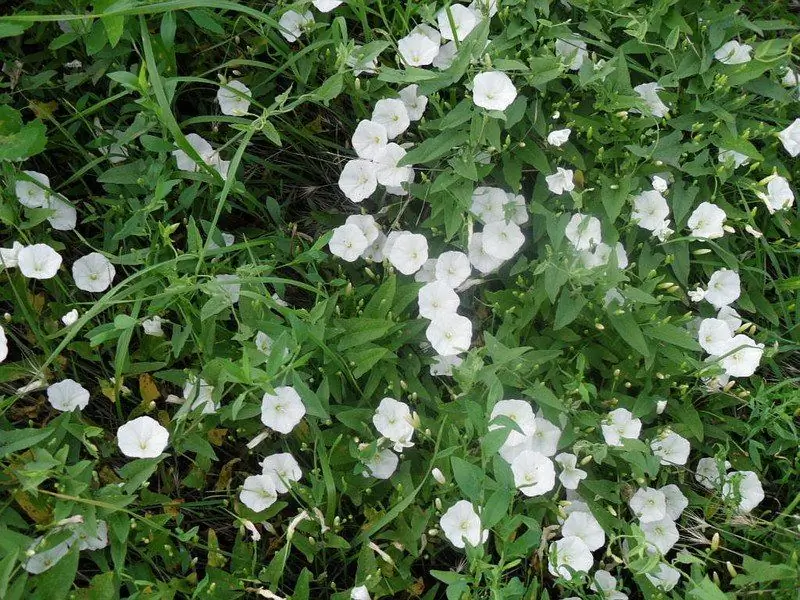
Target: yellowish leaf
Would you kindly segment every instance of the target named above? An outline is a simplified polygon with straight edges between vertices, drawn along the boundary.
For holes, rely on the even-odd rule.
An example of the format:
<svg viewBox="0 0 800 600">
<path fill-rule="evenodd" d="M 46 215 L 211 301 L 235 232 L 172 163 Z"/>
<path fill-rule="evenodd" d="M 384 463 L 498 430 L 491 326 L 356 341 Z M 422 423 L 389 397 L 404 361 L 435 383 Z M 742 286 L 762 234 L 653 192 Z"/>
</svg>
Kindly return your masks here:
<svg viewBox="0 0 800 600">
<path fill-rule="evenodd" d="M 157 387 L 155 381 L 151 375 L 146 373 L 139 376 L 139 386 L 141 398 L 147 403 L 155 400 L 161 397 L 161 394 Z"/>
</svg>

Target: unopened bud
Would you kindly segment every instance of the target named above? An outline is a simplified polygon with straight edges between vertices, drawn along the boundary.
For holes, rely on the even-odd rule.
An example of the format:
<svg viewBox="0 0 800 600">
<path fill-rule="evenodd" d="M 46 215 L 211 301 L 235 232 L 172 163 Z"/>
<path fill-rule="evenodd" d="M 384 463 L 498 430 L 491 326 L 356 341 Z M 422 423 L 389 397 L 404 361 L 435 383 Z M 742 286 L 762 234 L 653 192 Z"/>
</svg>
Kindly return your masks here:
<svg viewBox="0 0 800 600">
<path fill-rule="evenodd" d="M 719 548 L 720 544 L 720 539 L 719 532 L 715 532 L 712 537 L 711 543 L 710 547 L 712 552 L 716 551 Z"/>
<path fill-rule="evenodd" d="M 445 485 L 447 481 L 445 476 L 439 468 L 432 468 L 431 474 L 436 481 L 441 485 Z"/>
</svg>

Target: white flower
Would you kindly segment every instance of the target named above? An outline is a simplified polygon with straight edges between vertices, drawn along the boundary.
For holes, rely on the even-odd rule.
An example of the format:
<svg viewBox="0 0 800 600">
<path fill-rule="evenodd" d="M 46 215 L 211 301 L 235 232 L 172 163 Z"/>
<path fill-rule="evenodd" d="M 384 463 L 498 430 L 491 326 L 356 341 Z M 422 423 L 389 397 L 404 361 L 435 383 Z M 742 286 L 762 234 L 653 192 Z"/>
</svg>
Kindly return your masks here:
<svg viewBox="0 0 800 600">
<path fill-rule="evenodd" d="M 751 471 L 735 471 L 726 475 L 722 491 L 722 494 L 725 499 L 731 499 L 738 502 L 737 507 L 739 513 L 744 514 L 751 512 L 765 497 L 764 491 L 757 474 Z"/>
<path fill-rule="evenodd" d="M 132 420 L 119 427 L 117 431 L 118 445 L 122 453 L 126 456 L 136 458 L 155 458 L 161 455 L 168 445 L 169 432 L 154 419 L 148 416 L 143 416 Z"/>
<path fill-rule="evenodd" d="M 226 87 L 220 87 L 216 97 L 222 113 L 226 115 L 237 116 L 243 116 L 247 114 L 250 106 L 251 91 L 247 86 L 240 81 L 236 80 L 227 82 Z"/>
<path fill-rule="evenodd" d="M 423 35 L 427 37 L 437 45 L 437 46 L 441 44 L 442 38 L 440 32 L 436 28 L 424 23 L 415 26 L 410 32 L 409 34 L 418 34 Z"/>
<path fill-rule="evenodd" d="M 344 0 L 312 0 L 312 4 L 319 10 L 324 13 L 329 12 L 342 4 Z"/>
<path fill-rule="evenodd" d="M 454 40 L 463 41 L 475 27 L 478 23 L 478 17 L 466 6 L 458 4 L 451 4 L 449 7 L 449 15 L 447 9 L 441 9 L 437 14 L 437 22 L 442 38 L 446 40 Z M 452 18 L 453 25 L 451 28 L 451 19 Z"/>
<path fill-rule="evenodd" d="M 53 229 L 61 231 L 70 231 L 76 229 L 77 219 L 77 213 L 75 208 L 69 204 L 63 196 L 59 194 L 50 196 L 47 201 L 46 208 L 53 212 L 47 219 Z"/>
<path fill-rule="evenodd" d="M 502 416 L 508 417 L 515 423 L 519 430 L 510 429 L 503 446 L 507 448 L 517 447 L 525 443 L 528 437 L 536 431 L 536 419 L 534 414 L 532 405 L 525 400 L 513 399 L 501 400 L 496 403 L 491 412 L 489 421 L 492 423 L 497 417 Z M 490 431 L 502 428 L 501 424 L 490 424 L 488 428 Z"/>
<path fill-rule="evenodd" d="M 559 440 L 562 432 L 558 427 L 542 417 L 536 417 L 535 424 L 535 431 L 530 435 L 526 441 L 526 449 L 538 452 L 548 457 L 556 454 Z"/>
<path fill-rule="evenodd" d="M 514 101 L 517 95 L 517 90 L 509 77 L 505 73 L 498 71 L 490 71 L 481 73 L 475 76 L 473 83 L 473 102 L 478 106 L 485 109 L 503 111 Z"/>
<path fill-rule="evenodd" d="M 653 189 L 663 194 L 665 192 L 668 190 L 669 184 L 668 180 L 658 175 L 654 175 L 651 180 L 651 182 Z"/>
<path fill-rule="evenodd" d="M 399 91 L 399 96 L 406 108 L 410 121 L 416 121 L 421 119 L 427 106 L 428 101 L 427 97 L 418 94 L 418 85 L 414 84 L 405 87 Z"/>
<path fill-rule="evenodd" d="M 22 172 L 34 181 L 18 179 L 15 184 L 15 194 L 20 204 L 28 208 L 41 208 L 46 205 L 51 195 L 49 191 L 50 184 L 49 179 L 46 175 L 38 172 L 26 170 Z"/>
<path fill-rule="evenodd" d="M 395 399 L 386 397 L 382 399 L 372 419 L 373 425 L 382 436 L 394 443 L 396 452 L 401 452 L 406 448 L 413 446 L 412 438 L 414 431 L 412 416 L 408 405 Z"/>
<path fill-rule="evenodd" d="M 565 128 L 566 129 L 555 130 L 549 133 L 547 137 L 547 143 L 555 147 L 559 147 L 566 143 L 569 139 L 571 133 L 571 129 Z"/>
<path fill-rule="evenodd" d="M 392 450 L 384 449 L 375 454 L 366 464 L 371 476 L 382 480 L 389 479 L 395 472 L 399 463 L 399 457 Z"/>
<path fill-rule="evenodd" d="M 601 242 L 601 223 L 596 217 L 575 213 L 568 223 L 565 230 L 565 235 L 575 248 L 577 250 L 588 250 L 593 246 Z"/>
<path fill-rule="evenodd" d="M 427 240 L 424 235 L 407 232 L 402 232 L 396 239 L 392 245 L 387 257 L 390 263 L 401 273 L 405 275 L 410 275 L 419 270 L 428 259 L 428 245 Z"/>
<path fill-rule="evenodd" d="M 660 488 L 660 491 L 664 494 L 666 503 L 666 514 L 668 518 L 674 521 L 678 520 L 684 510 L 689 504 L 688 500 L 677 485 L 673 484 L 669 484 Z"/>
<path fill-rule="evenodd" d="M 108 529 L 107 522 L 99 519 L 96 523 L 96 529 L 94 533 L 89 533 L 88 525 L 84 523 L 75 528 L 75 540 L 78 544 L 80 550 L 88 550 L 92 551 L 102 549 L 108 546 Z"/>
<path fill-rule="evenodd" d="M 714 204 L 707 202 L 702 202 L 693 212 L 689 218 L 687 225 L 691 231 L 691 236 L 700 239 L 714 239 L 722 237 L 724 233 L 723 225 L 727 217 L 725 211 Z"/>
<path fill-rule="evenodd" d="M 287 10 L 281 17 L 278 23 L 280 27 L 280 33 L 290 43 L 296 42 L 304 33 L 314 25 L 314 16 L 309 10 L 301 14 L 293 10 Z"/>
<path fill-rule="evenodd" d="M 605 534 L 603 529 L 593 515 L 589 512 L 576 511 L 569 514 L 563 523 L 561 531 L 564 537 L 573 536 L 580 538 L 592 552 L 602 547 L 605 543 Z"/>
<path fill-rule="evenodd" d="M 720 364 L 728 376 L 735 377 L 747 377 L 752 376 L 760 363 L 764 349 L 764 344 L 755 343 L 750 337 L 740 334 L 733 337 L 728 344 L 725 355 L 720 358 Z"/>
<path fill-rule="evenodd" d="M 440 48 L 439 53 L 433 62 L 433 66 L 441 70 L 445 70 L 451 67 L 457 53 L 457 46 L 453 41 L 443 44 Z"/>
<path fill-rule="evenodd" d="M 184 386 L 182 393 L 184 399 L 190 402 L 190 410 L 202 408 L 201 414 L 215 414 L 220 406 L 214 402 L 213 397 L 214 387 L 209 384 L 203 379 L 190 375 Z"/>
<path fill-rule="evenodd" d="M 163 319 L 159 316 L 156 315 L 148 319 L 143 320 L 141 324 L 145 334 L 154 337 L 163 337 L 165 334 L 163 330 Z"/>
<path fill-rule="evenodd" d="M 275 480 L 271 474 L 262 474 L 250 476 L 246 478 L 239 496 L 240 501 L 251 510 L 255 512 L 260 512 L 268 508 L 276 502 L 278 495 L 275 485 Z"/>
<path fill-rule="evenodd" d="M 328 244 L 330 250 L 332 254 L 348 262 L 353 262 L 359 258 L 369 245 L 368 241 L 361 229 L 356 225 L 347 223 L 334 229 L 333 234 Z"/>
<path fill-rule="evenodd" d="M 477 15 L 479 19 L 483 18 L 485 16 L 490 18 L 496 15 L 498 11 L 499 0 L 473 0 L 468 7 L 472 11 Z"/>
<path fill-rule="evenodd" d="M 691 448 L 690 442 L 685 438 L 670 430 L 667 430 L 651 442 L 650 446 L 655 456 L 660 457 L 660 465 L 686 465 Z"/>
<path fill-rule="evenodd" d="M 109 288 L 115 275 L 115 268 L 107 258 L 98 252 L 93 252 L 73 262 L 72 270 L 73 277 L 78 288 L 84 291 L 97 293 L 102 292 Z"/>
<path fill-rule="evenodd" d="M 518 225 L 525 224 L 528 220 L 527 204 L 524 196 L 510 192 L 506 193 L 507 201 L 504 207 L 504 212 L 511 212 L 511 220 Z"/>
<path fill-rule="evenodd" d="M 435 320 L 457 311 L 460 302 L 457 294 L 450 286 L 443 282 L 439 281 L 434 281 L 423 286 L 418 293 L 418 301 L 420 316 L 431 320 Z"/>
<path fill-rule="evenodd" d="M 525 240 L 525 238 L 519 226 L 512 222 L 508 223 L 504 221 L 497 221 L 487 224 L 484 228 L 482 234 L 482 247 L 485 253 L 499 260 L 507 260 L 511 258 L 519 251 Z"/>
<path fill-rule="evenodd" d="M 410 122 L 410 118 L 407 110 L 402 100 L 389 98 L 378 100 L 375 105 L 372 115 L 372 121 L 383 125 L 387 132 L 388 139 L 393 139 L 408 129 Z"/>
<path fill-rule="evenodd" d="M 23 276 L 27 278 L 44 280 L 49 279 L 55 276 L 62 263 L 62 257 L 52 248 L 46 244 L 34 244 L 20 249 L 18 255 L 18 266 Z"/>
<path fill-rule="evenodd" d="M 275 394 L 265 393 L 262 399 L 261 410 L 261 420 L 264 425 L 280 433 L 288 434 L 298 425 L 306 413 L 306 409 L 299 395 L 293 387 L 289 386 L 275 387 Z"/>
<path fill-rule="evenodd" d="M 371 600 L 371 599 L 366 586 L 363 585 L 352 588 L 350 596 L 351 600 Z"/>
<path fill-rule="evenodd" d="M 200 157 L 203 163 L 213 167 L 219 172 L 224 180 L 227 176 L 228 169 L 230 162 L 222 160 L 218 152 L 214 150 L 209 142 L 197 134 L 191 133 L 186 136 L 187 141 Z M 196 172 L 200 170 L 199 166 L 194 159 L 181 149 L 171 151 L 175 158 L 178 169 L 183 171 Z"/>
<path fill-rule="evenodd" d="M 216 276 L 212 279 L 214 283 L 231 304 L 235 304 L 239 301 L 241 286 L 238 276 L 234 274 L 221 274 Z"/>
<path fill-rule="evenodd" d="M 73 536 L 48 549 L 43 551 L 37 552 L 25 560 L 22 565 L 27 572 L 33 574 L 39 574 L 46 571 L 55 565 L 67 554 L 75 540 Z M 29 548 L 29 551 L 33 551 L 42 544 L 45 536 L 39 536 Z"/>
<path fill-rule="evenodd" d="M 593 557 L 591 552 L 584 542 L 579 538 L 574 536 L 570 536 L 557 540 L 549 546 L 549 571 L 553 577 L 562 577 L 569 580 L 580 577 L 580 573 L 586 573 L 593 567 Z"/>
<path fill-rule="evenodd" d="M 665 219 L 663 222 L 659 223 L 653 231 L 653 235 L 655 235 L 661 242 L 665 242 L 674 232 L 669 226 L 671 221 Z"/>
<path fill-rule="evenodd" d="M 370 74 L 375 74 L 377 67 L 377 60 L 374 58 L 367 58 L 367 54 L 363 51 L 363 46 L 356 45 L 346 59 L 347 66 L 353 69 L 353 74 L 357 77 L 363 73 Z"/>
<path fill-rule="evenodd" d="M 355 159 L 347 162 L 340 175 L 338 182 L 338 186 L 348 199 L 354 202 L 359 203 L 372 194 L 377 188 L 377 168 L 375 164 L 369 160 L 359 159 Z"/>
<path fill-rule="evenodd" d="M 403 184 L 413 179 L 413 169 L 409 166 L 397 166 L 406 154 L 406 150 L 396 143 L 389 143 L 377 152 L 374 161 L 377 169 L 376 174 L 378 182 L 382 185 L 389 187 L 399 187 Z"/>
<path fill-rule="evenodd" d="M 563 59 L 565 65 L 568 70 L 576 71 L 580 69 L 585 59 L 588 58 L 588 52 L 586 49 L 586 42 L 576 39 L 557 39 L 555 43 L 555 53 L 559 58 Z"/>
<path fill-rule="evenodd" d="M 0 268 L 4 267 L 7 268 L 14 268 L 18 266 L 19 260 L 19 252 L 25 247 L 20 243 L 16 241 L 12 243 L 12 248 L 0 248 Z"/>
<path fill-rule="evenodd" d="M 358 124 L 351 139 L 353 147 L 359 157 L 363 159 L 374 160 L 380 151 L 386 146 L 388 139 L 388 134 L 384 125 L 368 120 L 361 120 Z"/>
<path fill-rule="evenodd" d="M 791 69 L 787 69 L 786 73 L 784 75 L 781 80 L 782 85 L 789 87 L 793 87 L 797 86 L 800 82 L 800 80 L 797 73 Z"/>
<path fill-rule="evenodd" d="M 680 571 L 665 563 L 660 563 L 655 573 L 645 573 L 645 575 L 652 584 L 659 589 L 667 592 L 673 589 L 680 579 L 681 575 Z"/>
<path fill-rule="evenodd" d="M 451 288 L 455 288 L 462 284 L 468 278 L 471 273 L 471 267 L 468 256 L 462 252 L 452 251 L 441 253 L 436 262 L 435 271 L 436 280 L 442 282 Z"/>
<path fill-rule="evenodd" d="M 733 336 L 728 323 L 720 319 L 712 318 L 706 318 L 701 321 L 698 333 L 698 341 L 701 347 L 707 352 L 712 355 L 720 356 L 726 353 L 729 348 Z"/>
<path fill-rule="evenodd" d="M 800 118 L 797 118 L 786 128 L 779 133 L 778 136 L 784 147 L 791 157 L 796 157 L 800 152 Z"/>
<path fill-rule="evenodd" d="M 606 444 L 610 446 L 623 446 L 622 439 L 638 439 L 641 429 L 641 420 L 634 417 L 632 413 L 624 408 L 617 408 L 609 413 L 605 419 L 601 422 L 601 429 Z"/>
<path fill-rule="evenodd" d="M 610 288 L 604 296 L 604 307 L 608 307 L 611 303 L 616 303 L 620 306 L 623 306 L 625 303 L 625 298 L 617 288 Z"/>
<path fill-rule="evenodd" d="M 387 236 L 381 232 L 379 232 L 378 237 L 367 248 L 361 255 L 365 260 L 380 263 L 384 260 L 384 249 L 387 238 Z"/>
<path fill-rule="evenodd" d="M 430 366 L 430 374 L 433 376 L 452 376 L 454 368 L 459 366 L 463 363 L 463 359 L 457 355 L 449 356 L 442 356 L 438 355 L 434 357 L 434 361 Z"/>
<path fill-rule="evenodd" d="M 735 65 L 747 63 L 751 60 L 750 54 L 754 48 L 746 44 L 741 44 L 735 40 L 731 40 L 722 45 L 714 54 L 715 59 L 727 65 Z"/>
<path fill-rule="evenodd" d="M 720 150 L 718 156 L 718 162 L 723 163 L 732 162 L 735 168 L 748 164 L 750 159 L 747 155 L 733 150 Z"/>
<path fill-rule="evenodd" d="M 350 224 L 355 225 L 359 228 L 366 238 L 368 243 L 371 244 L 377 240 L 380 235 L 380 229 L 372 215 L 349 215 L 346 220 L 346 224 Z"/>
<path fill-rule="evenodd" d="M 261 464 L 262 468 L 262 474 L 268 476 L 272 477 L 275 490 L 279 494 L 288 492 L 291 483 L 298 481 L 302 478 L 302 471 L 296 459 L 289 453 L 278 453 L 265 457 Z"/>
<path fill-rule="evenodd" d="M 669 207 L 665 199 L 661 193 L 655 190 L 649 190 L 641 193 L 633 198 L 633 210 L 631 213 L 631 219 L 641 227 L 651 231 L 655 231 L 662 227 L 664 222 L 669 214 Z"/>
<path fill-rule="evenodd" d="M 595 572 L 593 581 L 590 585 L 590 589 L 601 593 L 602 597 L 608 600 L 628 600 L 627 594 L 616 590 L 617 580 L 611 573 L 602 569 L 600 569 Z"/>
<path fill-rule="evenodd" d="M 72 379 L 66 379 L 51 385 L 47 389 L 48 402 L 56 409 L 65 412 L 69 412 L 76 409 L 82 410 L 88 405 L 90 397 L 89 391 Z"/>
<path fill-rule="evenodd" d="M 570 191 L 574 190 L 573 171 L 558 167 L 556 173 L 546 176 L 546 182 L 549 190 L 553 193 L 560 195 L 566 191 Z"/>
<path fill-rule="evenodd" d="M 794 194 L 788 182 L 785 178 L 778 176 L 774 176 L 767 184 L 767 193 L 757 192 L 758 197 L 764 202 L 770 214 L 774 214 L 774 212 L 786 209 L 790 207 L 794 204 Z"/>
<path fill-rule="evenodd" d="M 443 356 L 449 356 L 459 354 L 468 350 L 470 346 L 472 337 L 472 322 L 467 318 L 452 312 L 432 321 L 426 330 L 426 336 L 436 352 Z"/>
<path fill-rule="evenodd" d="M 561 467 L 561 471 L 558 476 L 561 483 L 566 489 L 576 490 L 581 480 L 585 479 L 587 475 L 586 471 L 577 468 L 577 458 L 574 454 L 566 453 L 561 453 L 556 455 L 554 460 Z"/>
<path fill-rule="evenodd" d="M 725 476 L 725 471 L 720 471 L 718 461 L 714 458 L 708 457 L 699 459 L 696 469 L 695 476 L 695 480 L 707 489 L 712 490 L 718 488 L 720 484 Z M 723 463 L 726 471 L 731 465 L 727 460 Z"/>
<path fill-rule="evenodd" d="M 480 233 L 474 233 L 469 241 L 468 250 L 468 257 L 473 267 L 483 274 L 487 274 L 497 269 L 502 265 L 503 261 L 487 253 L 483 247 L 483 235 Z"/>
<path fill-rule="evenodd" d="M 704 299 L 718 309 L 728 305 L 738 299 L 741 293 L 741 288 L 739 275 L 735 272 L 731 270 L 723 268 L 714 272 L 710 278 L 704 297 Z"/>
<path fill-rule="evenodd" d="M 515 485 L 525 496 L 532 497 L 542 495 L 552 490 L 555 485 L 555 469 L 552 461 L 541 453 L 525 450 L 518 455 L 510 464 L 514 479 Z"/>
<path fill-rule="evenodd" d="M 478 186 L 474 191 L 471 197 L 471 205 L 470 209 L 482 222 L 487 223 L 505 220 L 505 207 L 508 201 L 508 195 L 500 188 L 492 187 Z"/>
<path fill-rule="evenodd" d="M 651 114 L 656 117 L 661 118 L 665 116 L 669 111 L 669 107 L 662 102 L 657 93 L 664 88 L 656 83 L 646 83 L 635 86 L 634 90 L 640 97 Z M 640 112 L 632 108 L 631 112 Z"/>
<path fill-rule="evenodd" d="M 679 539 L 679 533 L 675 523 L 671 518 L 666 517 L 656 521 L 643 522 L 639 525 L 649 546 L 653 547 L 662 555 L 666 555 L 672 548 Z"/>
<path fill-rule="evenodd" d="M 60 319 L 65 326 L 69 326 L 73 324 L 77 321 L 79 317 L 79 313 L 77 309 L 73 309 L 66 314 Z"/>
<path fill-rule="evenodd" d="M 466 500 L 460 500 L 447 510 L 443 515 L 440 521 L 440 527 L 449 541 L 457 548 L 464 548 L 466 543 L 476 547 L 488 539 L 488 531 L 481 529 L 480 517 L 470 502 Z"/>
<path fill-rule="evenodd" d="M 630 507 L 635 516 L 643 523 L 659 521 L 666 517 L 666 497 L 662 491 L 648 487 L 638 489 L 629 502 Z"/>
<path fill-rule="evenodd" d="M 398 52 L 403 62 L 410 66 L 425 66 L 431 64 L 438 54 L 440 45 L 428 37 L 420 33 L 412 33 L 398 40 Z"/>
</svg>

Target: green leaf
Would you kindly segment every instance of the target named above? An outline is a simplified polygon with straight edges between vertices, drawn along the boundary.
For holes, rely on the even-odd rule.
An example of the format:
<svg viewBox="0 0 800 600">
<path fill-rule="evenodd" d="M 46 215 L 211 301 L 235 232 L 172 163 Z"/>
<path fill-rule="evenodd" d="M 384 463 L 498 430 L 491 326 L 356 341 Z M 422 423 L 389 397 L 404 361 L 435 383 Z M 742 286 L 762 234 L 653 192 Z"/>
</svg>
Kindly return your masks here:
<svg viewBox="0 0 800 600">
<path fill-rule="evenodd" d="M 115 582 L 114 584 L 115 575 L 113 571 L 109 571 L 95 576 L 92 578 L 88 588 L 79 589 L 76 596 L 78 600 L 114 600 L 117 596 Z"/>
<path fill-rule="evenodd" d="M 77 572 L 79 557 L 79 548 L 77 543 L 72 545 L 70 549 L 65 556 L 52 567 L 37 577 L 36 583 L 39 600 L 63 600 L 70 594 Z"/>
<path fill-rule="evenodd" d="M 13 37 L 21 34 L 34 24 L 32 23 L 22 23 L 0 22 L 0 39 L 8 37 Z"/>
<path fill-rule="evenodd" d="M 581 309 L 586 305 L 587 299 L 580 294 L 573 295 L 569 288 L 563 288 L 557 304 L 555 317 L 553 325 L 553 330 L 558 330 L 573 322 L 580 313 Z"/>
<path fill-rule="evenodd" d="M 485 477 L 483 469 L 464 460 L 456 456 L 451 456 L 451 464 L 454 478 L 458 486 L 466 498 L 479 499 Z"/>
<path fill-rule="evenodd" d="M 513 490 L 498 489 L 489 497 L 481 514 L 481 521 L 483 526 L 487 528 L 491 528 L 502 520 L 507 514 L 515 494 Z"/>
<path fill-rule="evenodd" d="M 46 129 L 43 123 L 37 119 L 23 126 L 20 114 L 10 106 L 2 105 L 0 109 L 0 161 L 22 161 L 43 151 L 47 143 Z"/>
<path fill-rule="evenodd" d="M 644 357 L 648 357 L 650 353 L 647 343 L 640 327 L 633 316 L 630 312 L 626 312 L 620 315 L 609 313 L 608 318 L 609 322 L 622 339 L 626 343 Z"/>
<path fill-rule="evenodd" d="M 413 149 L 408 152 L 399 163 L 400 166 L 426 163 L 442 157 L 461 145 L 467 140 L 468 132 L 461 129 L 445 131 L 434 137 L 426 139 Z"/>
<path fill-rule="evenodd" d="M 665 342 L 683 348 L 694 351 L 700 351 L 701 349 L 697 341 L 686 330 L 667 323 L 663 323 L 644 330 L 645 336 L 654 339 Z"/>
</svg>

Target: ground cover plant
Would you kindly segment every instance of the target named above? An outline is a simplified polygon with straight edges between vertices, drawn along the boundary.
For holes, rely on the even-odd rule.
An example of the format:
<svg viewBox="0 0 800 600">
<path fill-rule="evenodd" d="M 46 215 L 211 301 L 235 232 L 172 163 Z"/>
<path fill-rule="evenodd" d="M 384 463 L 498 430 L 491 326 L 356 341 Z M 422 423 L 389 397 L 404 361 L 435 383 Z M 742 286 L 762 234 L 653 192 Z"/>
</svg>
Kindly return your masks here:
<svg viewBox="0 0 800 600">
<path fill-rule="evenodd" d="M 0 19 L 0 313 L 0 599 L 338 598 L 649 599 L 795 598 L 800 584 L 798 323 L 800 282 L 796 186 L 800 148 L 800 16 L 790 3 L 760 2 L 476 0 L 472 3 L 315 0 L 273 3 L 221 0 L 30 0 L 5 4 Z"/>
</svg>

